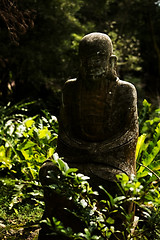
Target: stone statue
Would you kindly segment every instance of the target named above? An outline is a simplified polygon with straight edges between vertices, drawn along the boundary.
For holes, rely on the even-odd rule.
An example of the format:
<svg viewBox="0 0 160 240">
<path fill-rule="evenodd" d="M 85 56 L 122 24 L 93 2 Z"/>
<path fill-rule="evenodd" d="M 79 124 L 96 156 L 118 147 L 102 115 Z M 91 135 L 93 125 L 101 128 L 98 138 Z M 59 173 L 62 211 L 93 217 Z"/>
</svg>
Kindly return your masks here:
<svg viewBox="0 0 160 240">
<path fill-rule="evenodd" d="M 63 91 L 63 99 L 59 123 L 59 131 L 57 151 L 60 157 L 64 157 L 64 161 L 68 163 L 70 167 L 76 167 L 83 173 L 91 178 L 90 183 L 95 187 L 99 184 L 105 184 L 107 189 L 112 193 L 113 185 L 109 187 L 108 182 L 115 182 L 117 173 L 125 173 L 129 176 L 135 173 L 135 152 L 138 135 L 137 106 L 137 96 L 135 88 L 131 83 L 119 80 L 116 73 L 116 57 L 113 53 L 113 49 L 111 40 L 106 34 L 98 33 L 92 33 L 85 36 L 81 41 L 79 47 L 79 55 L 80 61 L 79 74 L 77 78 L 66 81 Z"/>
<path fill-rule="evenodd" d="M 111 40 L 106 34 L 98 33 L 92 33 L 85 36 L 81 41 L 79 47 L 79 52 L 80 64 L 78 77 L 67 81 L 64 86 L 62 104 L 59 122 L 59 129 L 57 149 L 59 156 L 64 158 L 64 161 L 68 163 L 69 167 L 78 168 L 79 172 L 90 177 L 90 183 L 94 190 L 99 190 L 98 186 L 101 185 L 114 196 L 118 189 L 115 182 L 117 174 L 125 173 L 129 176 L 135 173 L 136 169 L 135 164 L 135 152 L 138 135 L 137 99 L 135 87 L 130 83 L 118 79 L 116 71 L 116 57 L 113 53 L 113 49 Z M 44 187 L 45 209 L 44 216 L 49 218 L 53 216 L 57 217 L 74 229 L 78 231 L 77 226 L 81 226 L 81 223 L 74 225 L 77 219 L 72 220 L 71 216 L 66 215 L 63 209 L 71 204 L 65 200 L 60 204 L 56 204 L 62 202 L 59 195 L 48 193 Z M 51 184 L 46 178 L 48 170 L 52 170 L 56 173 L 57 169 L 52 162 L 47 161 L 40 169 L 40 180 L 43 186 Z M 39 240 L 44 239 L 45 231 L 42 229 Z M 117 222 L 118 224 L 122 223 L 118 215 Z M 127 208 L 132 208 L 132 204 L 128 204 Z M 51 239 L 57 239 L 52 237 Z"/>
</svg>

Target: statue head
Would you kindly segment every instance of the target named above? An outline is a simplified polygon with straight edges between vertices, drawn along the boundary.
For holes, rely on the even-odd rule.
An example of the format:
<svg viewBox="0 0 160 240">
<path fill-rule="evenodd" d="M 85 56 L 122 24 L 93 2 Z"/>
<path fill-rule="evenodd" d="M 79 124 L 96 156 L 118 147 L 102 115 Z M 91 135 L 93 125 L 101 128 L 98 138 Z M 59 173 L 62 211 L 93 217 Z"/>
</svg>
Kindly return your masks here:
<svg viewBox="0 0 160 240">
<path fill-rule="evenodd" d="M 108 35 L 101 33 L 90 33 L 83 37 L 79 45 L 80 70 L 80 73 L 83 78 L 87 81 L 95 81 L 99 79 L 100 78 L 108 78 L 116 79 L 116 70 L 115 72 L 116 64 L 116 57 L 113 53 L 113 48 L 111 40 Z"/>
</svg>

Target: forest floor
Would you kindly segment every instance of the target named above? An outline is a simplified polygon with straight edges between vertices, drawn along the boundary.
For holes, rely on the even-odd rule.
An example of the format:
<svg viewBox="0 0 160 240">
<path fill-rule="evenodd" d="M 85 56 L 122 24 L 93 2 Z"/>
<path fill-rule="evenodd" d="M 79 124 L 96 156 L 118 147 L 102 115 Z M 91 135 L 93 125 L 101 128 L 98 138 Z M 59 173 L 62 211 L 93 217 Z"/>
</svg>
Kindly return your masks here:
<svg viewBox="0 0 160 240">
<path fill-rule="evenodd" d="M 26 223 L 22 224 L 23 223 L 19 223 L 18 219 L 14 218 L 16 219 L 8 219 L 7 222 L 8 222 L 5 226 L 5 221 L 0 220 L 0 239 L 3 240 L 36 240 L 38 239 L 39 229 L 40 231 L 40 226 L 38 223 L 33 225 L 29 223 L 28 225 L 27 220 L 26 218 Z"/>
<path fill-rule="evenodd" d="M 1 238 L 2 236 L 1 240 L 38 240 L 38 236 L 40 228 L 38 228 L 34 227 L 36 228 L 24 229 L 23 228 L 18 230 L 18 231 L 11 229 L 10 230 L 5 232 L 5 233 L 1 235 L 1 233 L 0 234 Z M 2 229 L 1 228 L 0 233 L 1 231 Z"/>
<path fill-rule="evenodd" d="M 0 184 L 0 207 L 1 205 L 0 212 L 0 240 L 37 240 L 40 228 L 40 227 L 39 223 L 42 217 L 44 211 L 42 206 L 29 199 L 28 200 L 23 202 L 21 198 L 19 198 L 17 203 L 11 208 L 11 195 L 13 192 L 13 187 L 12 182 L 10 186 Z M 1 177 L 1 181 L 0 183 L 2 183 L 2 179 Z"/>
</svg>

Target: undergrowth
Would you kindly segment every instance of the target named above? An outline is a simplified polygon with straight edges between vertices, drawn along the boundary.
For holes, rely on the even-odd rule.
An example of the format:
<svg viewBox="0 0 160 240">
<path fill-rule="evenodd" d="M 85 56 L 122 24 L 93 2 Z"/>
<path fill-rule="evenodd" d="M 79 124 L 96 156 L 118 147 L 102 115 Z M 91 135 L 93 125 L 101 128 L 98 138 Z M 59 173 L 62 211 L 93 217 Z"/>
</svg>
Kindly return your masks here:
<svg viewBox="0 0 160 240">
<path fill-rule="evenodd" d="M 70 239 L 107 239 L 114 235 L 118 237 L 117 233 L 120 231 L 115 224 L 114 213 L 119 212 L 124 217 L 125 233 L 121 232 L 123 239 L 131 240 L 142 239 L 146 240 L 155 239 L 160 239 L 160 189 L 159 185 L 160 179 L 160 109 L 153 110 L 151 105 L 144 99 L 143 107 L 139 112 L 139 136 L 136 153 L 137 165 L 137 174 L 130 179 L 125 175 L 117 176 L 121 193 L 114 198 L 101 186 L 101 188 L 106 195 L 106 199 L 97 200 L 97 193 L 90 187 L 86 176 L 78 173 L 76 169 L 70 169 L 68 165 L 55 154 L 58 129 L 58 123 L 56 118 L 46 111 L 42 111 L 42 116 L 37 115 L 32 117 L 27 117 L 27 104 L 23 105 L 8 106 L 0 108 L 0 174 L 0 186 L 1 190 L 0 201 L 1 208 L 0 213 L 0 239 L 28 239 L 25 234 L 31 234 L 32 231 L 40 228 L 39 223 L 47 225 L 50 229 L 52 234 L 59 236 L 60 235 Z M 57 166 L 60 170 L 59 176 L 55 176 L 53 172 L 48 172 L 49 177 L 54 179 L 54 185 L 50 186 L 51 191 L 58 191 L 59 194 L 64 194 L 64 188 L 66 197 L 74 202 L 78 209 L 78 212 L 74 211 L 70 214 L 76 215 L 78 219 L 85 223 L 84 229 L 80 232 L 76 233 L 70 228 L 66 228 L 60 220 L 53 217 L 52 222 L 48 219 L 41 221 L 42 216 L 44 209 L 43 194 L 43 190 L 38 178 L 39 169 L 46 159 L 51 159 Z M 133 214 L 127 214 L 124 207 L 124 203 L 132 201 L 136 207 L 137 224 L 133 225 Z M 37 239 L 38 232 L 33 236 L 29 239 Z"/>
</svg>

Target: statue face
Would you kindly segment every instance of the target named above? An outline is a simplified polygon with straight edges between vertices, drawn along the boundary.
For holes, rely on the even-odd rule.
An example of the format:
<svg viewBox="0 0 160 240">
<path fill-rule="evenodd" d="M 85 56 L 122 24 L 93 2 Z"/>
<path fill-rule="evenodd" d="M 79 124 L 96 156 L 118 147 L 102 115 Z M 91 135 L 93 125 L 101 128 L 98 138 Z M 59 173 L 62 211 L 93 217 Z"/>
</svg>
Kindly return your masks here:
<svg viewBox="0 0 160 240">
<path fill-rule="evenodd" d="M 97 81 L 100 78 L 106 75 L 108 70 L 109 65 L 109 61 L 107 56 L 106 55 L 99 52 L 96 52 L 96 53 L 90 56 L 84 57 L 86 58 L 81 58 L 80 61 L 81 65 L 80 66 L 80 71 L 83 77 L 87 80 L 93 81 Z"/>
</svg>

